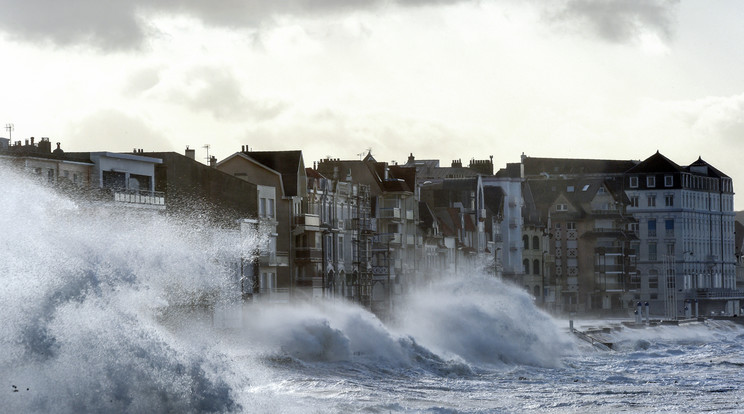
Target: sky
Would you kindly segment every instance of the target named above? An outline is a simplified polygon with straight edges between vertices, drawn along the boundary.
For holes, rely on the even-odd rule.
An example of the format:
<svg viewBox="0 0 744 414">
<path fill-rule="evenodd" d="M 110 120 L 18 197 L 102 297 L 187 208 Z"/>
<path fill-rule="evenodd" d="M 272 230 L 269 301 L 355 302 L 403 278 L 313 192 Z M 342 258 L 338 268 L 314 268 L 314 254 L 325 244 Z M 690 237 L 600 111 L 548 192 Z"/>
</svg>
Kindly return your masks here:
<svg viewBox="0 0 744 414">
<path fill-rule="evenodd" d="M 735 190 L 744 184 L 744 46 L 744 4 L 739 1 L 585 0 L 296 0 L 274 1 L 248 0 L 130 0 L 0 0 L 0 95 L 0 125 L 13 124 L 13 131 L 0 130 L 0 136 L 17 140 L 44 136 L 68 151 L 181 151 L 189 145 L 203 162 L 208 153 L 222 160 L 245 145 L 254 150 L 303 150 L 306 166 L 324 157 L 356 159 L 370 150 L 378 161 L 405 163 L 410 152 L 418 159 L 440 159 L 442 164 L 492 157 L 497 168 L 519 161 L 521 154 L 537 157 L 620 159 L 644 159 L 658 151 L 683 166 L 701 157 L 733 178 Z M 736 210 L 744 209 L 744 189 L 736 197 Z"/>
</svg>

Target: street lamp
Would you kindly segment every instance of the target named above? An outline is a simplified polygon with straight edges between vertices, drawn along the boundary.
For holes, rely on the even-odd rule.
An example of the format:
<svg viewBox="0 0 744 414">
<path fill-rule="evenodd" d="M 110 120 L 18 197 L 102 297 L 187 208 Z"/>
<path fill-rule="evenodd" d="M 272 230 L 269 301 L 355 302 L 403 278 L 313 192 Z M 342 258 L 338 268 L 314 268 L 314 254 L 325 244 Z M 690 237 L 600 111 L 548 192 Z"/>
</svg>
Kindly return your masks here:
<svg viewBox="0 0 744 414">
<path fill-rule="evenodd" d="M 543 306 L 546 302 L 545 297 L 546 290 L 545 283 L 545 268 L 546 270 L 545 260 L 546 254 L 549 252 L 545 249 L 542 253 L 542 280 L 541 284 L 542 292 L 541 291 L 542 300 Z"/>
</svg>

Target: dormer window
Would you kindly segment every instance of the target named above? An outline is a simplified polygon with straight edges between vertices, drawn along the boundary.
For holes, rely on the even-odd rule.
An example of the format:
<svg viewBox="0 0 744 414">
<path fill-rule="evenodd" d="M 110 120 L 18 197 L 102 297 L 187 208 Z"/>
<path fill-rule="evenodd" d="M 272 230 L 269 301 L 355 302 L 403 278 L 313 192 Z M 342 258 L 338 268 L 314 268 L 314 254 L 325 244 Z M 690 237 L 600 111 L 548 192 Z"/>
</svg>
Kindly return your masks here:
<svg viewBox="0 0 744 414">
<path fill-rule="evenodd" d="M 665 175 L 667 176 L 664 176 L 664 186 L 667 187 L 672 187 L 673 185 L 673 176 L 669 175 Z"/>
<path fill-rule="evenodd" d="M 638 177 L 636 176 L 631 176 L 629 179 L 629 186 L 632 188 L 638 188 Z"/>
<path fill-rule="evenodd" d="M 647 176 L 647 183 L 646 183 L 648 188 L 654 188 L 656 184 L 655 181 L 655 176 Z"/>
<path fill-rule="evenodd" d="M 556 207 L 556 211 L 567 211 L 567 204 L 557 204 Z"/>
</svg>

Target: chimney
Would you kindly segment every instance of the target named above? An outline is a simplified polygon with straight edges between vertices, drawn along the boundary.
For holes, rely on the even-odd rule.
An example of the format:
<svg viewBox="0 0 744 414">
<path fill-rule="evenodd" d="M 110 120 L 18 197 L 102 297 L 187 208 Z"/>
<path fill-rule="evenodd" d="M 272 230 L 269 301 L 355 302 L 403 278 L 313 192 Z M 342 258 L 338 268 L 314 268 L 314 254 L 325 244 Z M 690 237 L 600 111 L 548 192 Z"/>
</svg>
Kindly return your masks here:
<svg viewBox="0 0 744 414">
<path fill-rule="evenodd" d="M 210 167 L 216 167 L 217 160 L 215 156 L 210 156 L 209 163 Z"/>
<path fill-rule="evenodd" d="M 195 151 L 194 149 L 190 149 L 188 145 L 185 150 L 185 156 L 193 160 L 195 160 Z"/>
<path fill-rule="evenodd" d="M 42 137 L 39 143 L 38 144 L 38 149 L 39 153 L 49 154 L 52 152 L 51 149 L 51 142 L 50 142 L 48 137 Z"/>
<path fill-rule="evenodd" d="M 30 142 L 32 147 L 34 144 L 35 139 L 34 137 L 30 137 Z"/>
<path fill-rule="evenodd" d="M 413 165 L 415 161 L 415 159 L 412 153 L 411 152 L 408 158 L 408 164 L 409 164 Z"/>
</svg>

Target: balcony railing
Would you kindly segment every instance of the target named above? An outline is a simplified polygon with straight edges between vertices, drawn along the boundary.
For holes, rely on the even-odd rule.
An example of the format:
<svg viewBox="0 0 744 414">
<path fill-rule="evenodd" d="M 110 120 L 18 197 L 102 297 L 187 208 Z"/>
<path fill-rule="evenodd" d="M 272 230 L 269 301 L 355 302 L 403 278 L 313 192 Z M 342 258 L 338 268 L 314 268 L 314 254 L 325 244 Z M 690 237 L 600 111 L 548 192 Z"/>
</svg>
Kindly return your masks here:
<svg viewBox="0 0 744 414">
<path fill-rule="evenodd" d="M 267 301 L 273 303 L 288 303 L 290 298 L 290 293 L 288 288 L 262 288 L 259 292 L 259 300 L 263 301 Z"/>
<path fill-rule="evenodd" d="M 308 214 L 297 216 L 295 218 L 295 225 L 313 226 L 316 227 L 320 226 L 320 218 L 318 215 Z"/>
<path fill-rule="evenodd" d="M 322 260 L 322 249 L 318 248 L 308 247 L 299 247 L 295 249 L 295 258 L 298 260 L 315 260 L 319 261 Z"/>
<path fill-rule="evenodd" d="M 165 207 L 165 200 L 164 193 L 156 191 L 120 189 L 113 190 L 114 202 L 119 203 L 148 206 L 161 207 Z"/>
<path fill-rule="evenodd" d="M 389 219 L 400 219 L 401 217 L 400 208 L 381 208 L 380 211 L 380 218 Z"/>
</svg>

